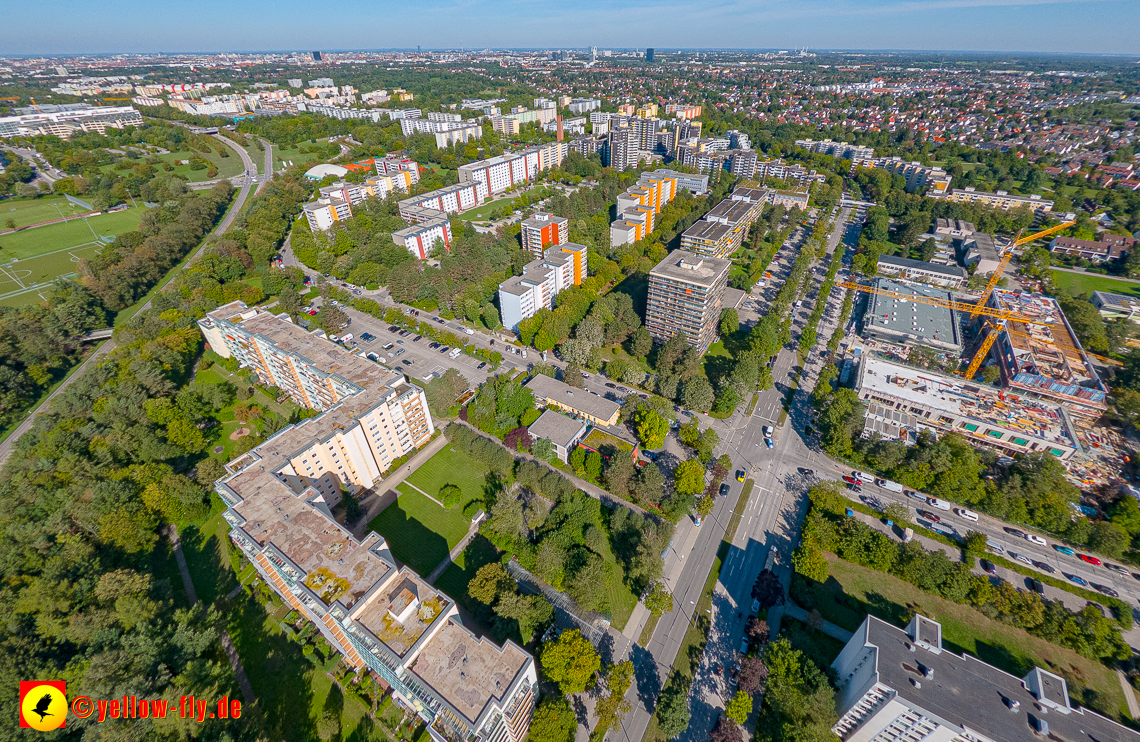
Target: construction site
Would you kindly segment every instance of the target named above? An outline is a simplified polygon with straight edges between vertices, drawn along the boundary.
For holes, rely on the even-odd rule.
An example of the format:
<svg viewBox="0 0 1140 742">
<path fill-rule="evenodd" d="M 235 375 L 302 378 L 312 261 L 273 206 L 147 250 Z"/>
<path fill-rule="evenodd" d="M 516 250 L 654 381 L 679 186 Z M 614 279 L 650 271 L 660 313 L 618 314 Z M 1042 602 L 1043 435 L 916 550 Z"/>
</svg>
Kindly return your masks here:
<svg viewBox="0 0 1140 742">
<path fill-rule="evenodd" d="M 849 377 L 866 407 L 864 434 L 913 443 L 919 430 L 959 433 L 976 444 L 1008 455 L 1047 452 L 1065 464 L 1071 480 L 1083 489 L 1125 482 L 1121 469 L 1140 445 L 1100 422 L 1107 409 L 1108 388 L 1094 363 L 1116 363 L 1085 351 L 1055 298 L 1034 292 L 996 288 L 1012 255 L 1012 249 L 1005 255 L 981 295 L 964 296 L 901 279 L 876 279 L 868 285 L 848 282 L 843 286 L 868 295 L 864 311 L 857 324 L 861 331 L 847 343 L 848 360 L 858 367 Z M 1014 242 L 1014 247 L 1058 230 L 1058 226 Z"/>
</svg>

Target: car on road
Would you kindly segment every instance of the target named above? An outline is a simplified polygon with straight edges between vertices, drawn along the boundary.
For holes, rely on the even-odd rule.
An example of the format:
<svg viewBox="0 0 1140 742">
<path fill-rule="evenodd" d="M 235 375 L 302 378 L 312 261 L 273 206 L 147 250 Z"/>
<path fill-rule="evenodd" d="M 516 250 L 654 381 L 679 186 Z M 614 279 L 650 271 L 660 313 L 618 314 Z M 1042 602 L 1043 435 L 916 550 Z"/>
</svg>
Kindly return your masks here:
<svg viewBox="0 0 1140 742">
<path fill-rule="evenodd" d="M 1088 582 L 1079 576 L 1074 574 L 1062 573 L 1067 579 L 1076 584 L 1083 586 L 1087 586 L 1090 584 Z"/>
<path fill-rule="evenodd" d="M 403 359 L 402 358 L 401 363 L 405 365 L 410 366 L 413 364 L 413 360 L 407 359 Z"/>
<path fill-rule="evenodd" d="M 1037 594 L 1044 595 L 1045 592 L 1043 583 L 1037 579 L 1033 579 L 1029 582 L 1032 588 Z"/>
<path fill-rule="evenodd" d="M 849 490 L 856 493 L 862 493 L 862 487 L 858 484 L 847 484 L 846 487 Z"/>
<path fill-rule="evenodd" d="M 741 639 L 740 652 L 743 654 L 747 654 L 750 648 L 748 639 L 745 637 Z"/>
<path fill-rule="evenodd" d="M 1050 574 L 1055 574 L 1056 570 L 1053 566 L 1045 562 L 1034 560 L 1033 562 L 1033 566 L 1041 570 Z"/>
<path fill-rule="evenodd" d="M 1077 554 L 1078 558 L 1085 562 L 1093 565 L 1100 566 L 1104 563 L 1098 558 L 1090 555 L 1082 554 Z"/>
<path fill-rule="evenodd" d="M 731 667 L 727 668 L 725 672 L 726 677 L 730 686 L 734 687 L 738 686 L 739 682 L 740 669 L 739 665 L 734 663 Z"/>
<path fill-rule="evenodd" d="M 1032 567 L 1033 561 L 1027 556 L 1010 551 L 1008 555 L 1017 561 L 1021 562 Z"/>
<path fill-rule="evenodd" d="M 993 563 L 988 560 L 983 559 L 980 560 L 980 564 L 983 569 L 987 574 L 996 575 L 997 573 L 996 567 Z"/>
<path fill-rule="evenodd" d="M 1076 552 L 1069 547 L 1057 544 L 1054 544 L 1052 548 L 1058 552 L 1066 555 L 1075 556 Z"/>
<path fill-rule="evenodd" d="M 769 449 L 773 449 L 774 447 L 774 443 L 772 438 L 765 438 L 765 443 L 767 448 Z"/>
<path fill-rule="evenodd" d="M 1104 594 L 1114 598 L 1119 597 L 1119 592 L 1113 588 L 1109 586 L 1100 584 L 1093 583 L 1092 585 L 1095 589 Z"/>
<path fill-rule="evenodd" d="M 927 502 L 927 497 L 923 494 L 919 492 L 911 490 L 905 490 L 905 495 L 908 497 L 919 500 L 923 502 Z"/>
<path fill-rule="evenodd" d="M 1047 546 L 1048 542 L 1043 538 L 1035 534 L 1029 533 L 1023 535 L 1025 539 L 1030 542 L 1038 545 Z"/>
<path fill-rule="evenodd" d="M 811 477 L 815 475 L 814 470 L 802 467 L 798 469 L 799 473 L 805 476 Z"/>
<path fill-rule="evenodd" d="M 727 483 L 722 483 L 719 489 L 719 493 L 721 497 L 726 497 L 731 489 Z"/>
<path fill-rule="evenodd" d="M 738 482 L 744 482 L 746 477 L 746 472 L 742 468 L 741 470 L 737 470 L 735 475 Z"/>
<path fill-rule="evenodd" d="M 770 425 L 766 425 L 762 428 L 764 436 L 769 438 L 773 436 L 774 432 L 774 427 Z"/>
<path fill-rule="evenodd" d="M 616 389 L 616 384 L 615 384 L 611 382 L 608 382 L 604 384 L 605 387 L 611 389 Z"/>
<path fill-rule="evenodd" d="M 1007 533 L 1013 536 L 1020 538 L 1025 538 L 1026 536 L 1025 532 L 1015 528 L 1009 527 L 1005 527 L 1003 530 Z"/>
<path fill-rule="evenodd" d="M 919 516 L 927 519 L 935 523 L 940 523 L 941 519 L 938 515 L 926 510 L 918 510 L 917 512 Z"/>
<path fill-rule="evenodd" d="M 843 477 L 843 481 L 852 484 L 861 484 L 860 480 L 854 477 L 845 475 Z"/>
<path fill-rule="evenodd" d="M 1110 563 L 1103 563 L 1106 568 L 1125 576 L 1127 576 L 1130 574 L 1128 570 L 1121 566 Z"/>
<path fill-rule="evenodd" d="M 439 324 L 444 325 L 446 324 L 446 320 L 445 320 L 441 318 L 436 318 L 433 320 Z"/>
</svg>

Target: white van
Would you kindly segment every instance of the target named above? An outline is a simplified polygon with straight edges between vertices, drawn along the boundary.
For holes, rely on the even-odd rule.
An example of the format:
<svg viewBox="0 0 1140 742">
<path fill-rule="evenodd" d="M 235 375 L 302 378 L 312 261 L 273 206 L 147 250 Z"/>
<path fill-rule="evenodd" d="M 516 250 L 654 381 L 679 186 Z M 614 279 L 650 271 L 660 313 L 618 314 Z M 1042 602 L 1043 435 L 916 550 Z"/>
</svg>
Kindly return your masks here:
<svg viewBox="0 0 1140 742">
<path fill-rule="evenodd" d="M 455 359 L 462 353 L 462 349 L 458 347 L 451 349 L 448 355 L 451 359 Z"/>
<path fill-rule="evenodd" d="M 948 512 L 952 510 L 953 506 L 948 502 L 932 497 L 928 497 L 927 502 L 931 507 Z"/>
<path fill-rule="evenodd" d="M 887 490 L 899 493 L 903 492 L 904 488 L 901 484 L 883 479 L 877 479 L 875 482 L 877 486 Z"/>
<path fill-rule="evenodd" d="M 340 340 L 340 342 L 344 343 L 348 343 L 350 341 L 354 338 L 354 335 L 350 333 L 343 336 Z"/>
<path fill-rule="evenodd" d="M 465 334 L 469 335 L 473 335 L 474 334 L 474 330 L 470 328 L 464 328 L 464 330 Z"/>
<path fill-rule="evenodd" d="M 976 523 L 979 521 L 979 517 L 976 512 L 961 508 L 954 508 L 955 514 L 964 519 Z"/>
</svg>

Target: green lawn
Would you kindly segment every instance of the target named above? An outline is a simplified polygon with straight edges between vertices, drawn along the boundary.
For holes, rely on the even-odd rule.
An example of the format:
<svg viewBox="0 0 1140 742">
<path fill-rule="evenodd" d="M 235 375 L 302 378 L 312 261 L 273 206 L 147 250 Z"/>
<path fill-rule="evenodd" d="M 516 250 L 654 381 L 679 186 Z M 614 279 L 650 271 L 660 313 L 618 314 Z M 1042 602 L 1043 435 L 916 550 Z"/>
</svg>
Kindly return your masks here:
<svg viewBox="0 0 1140 742">
<path fill-rule="evenodd" d="M 235 400 L 233 403 L 217 412 L 215 416 L 221 424 L 210 431 L 211 441 L 208 451 L 210 455 L 223 461 L 230 461 L 237 440 L 230 440 L 229 435 L 240 427 L 249 427 L 249 423 L 244 426 L 235 418 L 234 407 L 239 404 L 256 404 L 267 412 L 272 412 L 288 418 L 297 407 L 292 401 L 280 405 L 255 386 L 255 394 L 243 402 Z M 203 361 L 194 381 L 209 384 L 218 384 L 224 380 L 236 385 L 240 384 L 238 378 L 219 365 Z M 257 421 L 252 421 L 252 430 L 257 430 Z M 223 447 L 223 452 L 214 452 L 217 446 Z"/>
<path fill-rule="evenodd" d="M 98 237 L 112 237 L 136 229 L 144 209 L 140 206 L 113 213 L 106 213 L 84 219 L 76 219 L 64 223 L 54 224 L 0 236 L 0 262 L 6 263 L 14 259 L 23 261 L 29 258 L 99 242 Z"/>
<path fill-rule="evenodd" d="M 1051 276 L 1054 284 L 1059 290 L 1072 289 L 1080 293 L 1090 293 L 1094 291 L 1103 291 L 1132 296 L 1140 297 L 1140 283 L 1117 280 L 1110 277 L 1094 274 L 1080 274 L 1057 270 L 1053 270 Z"/>
<path fill-rule="evenodd" d="M 273 149 L 274 165 L 274 171 L 288 166 L 289 162 L 295 165 L 306 163 L 319 159 L 324 159 L 321 155 L 310 152 L 300 152 L 298 145 L 286 146 L 274 145 Z M 264 153 L 260 152 L 258 157 L 254 157 L 254 162 L 259 164 L 259 168 L 264 165 Z"/>
<path fill-rule="evenodd" d="M 439 489 L 448 484 L 458 485 L 464 493 L 463 507 L 470 501 L 485 499 L 485 477 L 487 470 L 484 465 L 462 452 L 451 448 L 443 448 L 408 477 L 407 481 L 422 491 L 438 498 Z"/>
<path fill-rule="evenodd" d="M 971 607 L 957 604 L 918 590 L 912 585 L 892 576 L 847 562 L 829 553 L 830 578 L 824 583 L 811 583 L 794 591 L 797 598 L 807 597 L 805 609 L 817 609 L 825 619 L 851 631 L 856 630 L 868 613 L 899 626 L 904 625 L 915 611 L 941 622 L 944 647 L 956 653 L 967 653 L 1020 678 L 1036 665 L 1060 674 L 1067 679 L 1071 695 L 1079 702 L 1115 719 L 1126 717 L 1126 705 L 1117 678 L 1110 668 L 1013 626 L 987 617 Z M 808 582 L 797 576 L 799 586 Z"/>
<path fill-rule="evenodd" d="M 377 532 L 385 538 L 394 556 L 425 578 L 446 557 L 448 553 L 467 533 L 469 522 L 460 509 L 447 510 L 413 489 L 404 482 L 396 487 L 400 493 L 398 500 L 383 510 L 369 525 L 369 529 Z"/>
<path fill-rule="evenodd" d="M 158 166 L 159 172 L 180 177 L 189 182 L 197 182 L 219 178 L 228 178 L 241 174 L 244 170 L 244 166 L 239 155 L 224 144 L 217 143 L 227 151 L 228 157 L 222 157 L 214 151 L 207 153 L 192 151 L 179 151 L 161 155 L 139 155 L 128 160 L 132 163 L 140 164 L 150 157 L 155 157 L 173 166 L 173 170 L 167 171 Z M 196 157 L 201 157 L 214 165 L 218 172 L 212 179 L 209 175 L 209 169 L 193 170 L 189 164 L 180 164 L 182 160 L 191 160 Z M 125 173 L 129 171 L 115 171 L 115 164 L 101 166 L 100 171 Z"/>
<path fill-rule="evenodd" d="M 17 228 L 61 218 L 61 216 L 70 216 L 83 213 L 87 210 L 73 205 L 63 197 L 52 197 L 27 200 L 6 200 L 0 204 L 0 231 L 5 231 L 9 229 L 4 223 L 9 218 L 13 219 Z"/>
</svg>

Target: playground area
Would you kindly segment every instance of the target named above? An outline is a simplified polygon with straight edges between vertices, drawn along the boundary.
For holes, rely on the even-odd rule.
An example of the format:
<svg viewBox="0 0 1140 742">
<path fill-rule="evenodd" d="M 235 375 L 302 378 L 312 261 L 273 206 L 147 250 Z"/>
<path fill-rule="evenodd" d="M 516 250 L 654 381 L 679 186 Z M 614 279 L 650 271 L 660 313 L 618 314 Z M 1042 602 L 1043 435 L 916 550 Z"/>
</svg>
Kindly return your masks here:
<svg viewBox="0 0 1140 742">
<path fill-rule="evenodd" d="M 142 206 L 46 225 L 0 235 L 0 306 L 21 306 L 43 299 L 54 280 L 60 278 L 74 277 L 79 259 L 96 256 L 118 235 L 137 228 L 143 211 Z M 67 217 L 83 211 L 64 202 L 60 208 Z M 4 218 L 9 206 L 18 204 L 0 204 L 0 218 Z M 40 202 L 26 202 L 40 207 Z"/>
</svg>

